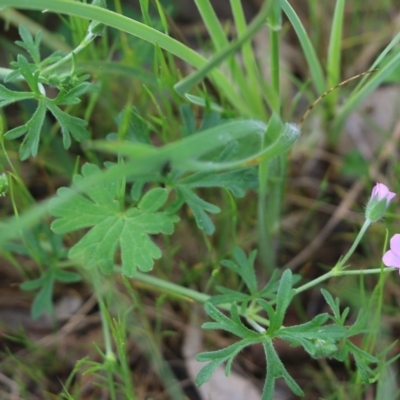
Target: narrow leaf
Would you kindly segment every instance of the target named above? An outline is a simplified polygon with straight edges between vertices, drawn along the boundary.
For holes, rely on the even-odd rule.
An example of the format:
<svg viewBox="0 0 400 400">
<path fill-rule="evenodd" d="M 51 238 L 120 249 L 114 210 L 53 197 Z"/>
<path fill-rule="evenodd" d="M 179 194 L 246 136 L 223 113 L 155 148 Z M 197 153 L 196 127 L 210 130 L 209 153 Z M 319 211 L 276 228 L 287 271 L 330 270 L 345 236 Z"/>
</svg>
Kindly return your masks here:
<svg viewBox="0 0 400 400">
<path fill-rule="evenodd" d="M 288 268 L 283 274 L 281 278 L 278 290 L 276 302 L 277 303 L 276 308 L 276 323 L 279 326 L 275 326 L 275 329 L 280 327 L 282 325 L 286 311 L 291 301 L 293 296 L 292 285 L 292 273 Z"/>
</svg>

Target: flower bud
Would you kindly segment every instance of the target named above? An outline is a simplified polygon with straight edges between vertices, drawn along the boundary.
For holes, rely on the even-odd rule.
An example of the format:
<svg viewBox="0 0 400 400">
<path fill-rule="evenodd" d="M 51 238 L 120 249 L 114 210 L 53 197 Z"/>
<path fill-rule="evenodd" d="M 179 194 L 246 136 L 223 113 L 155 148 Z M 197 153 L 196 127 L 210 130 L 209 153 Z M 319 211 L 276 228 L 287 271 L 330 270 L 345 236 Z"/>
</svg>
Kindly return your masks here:
<svg viewBox="0 0 400 400">
<path fill-rule="evenodd" d="M 396 195 L 395 193 L 389 191 L 389 190 L 385 185 L 381 183 L 377 183 L 373 189 L 369 200 L 367 204 L 365 214 L 366 218 L 372 222 L 376 221 L 383 217 L 384 214 L 391 201 Z"/>
</svg>

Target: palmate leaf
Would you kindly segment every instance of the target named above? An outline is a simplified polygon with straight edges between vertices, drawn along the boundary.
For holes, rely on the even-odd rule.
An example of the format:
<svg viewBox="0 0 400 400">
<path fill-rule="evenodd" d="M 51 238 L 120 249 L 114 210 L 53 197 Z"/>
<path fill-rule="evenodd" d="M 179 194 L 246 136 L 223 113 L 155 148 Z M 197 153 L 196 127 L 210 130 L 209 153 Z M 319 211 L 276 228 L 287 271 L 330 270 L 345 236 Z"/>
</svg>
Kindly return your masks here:
<svg viewBox="0 0 400 400">
<path fill-rule="evenodd" d="M 52 229 L 58 233 L 65 233 L 86 227 L 93 227 L 70 249 L 69 257 L 78 260 L 84 267 L 89 268 L 99 267 L 103 273 L 110 273 L 114 266 L 114 256 L 117 250 L 120 249 L 122 262 L 123 273 L 129 276 L 133 276 L 137 268 L 143 271 L 148 271 L 152 269 L 155 260 L 161 257 L 161 251 L 150 238 L 149 234 L 171 234 L 174 229 L 174 223 L 179 219 L 175 216 L 158 211 L 167 201 L 168 193 L 165 189 L 159 188 L 154 189 L 145 194 L 137 206 L 124 211 L 118 199 L 119 188 L 118 183 L 114 181 L 98 183 L 89 187 L 86 195 L 78 194 L 67 188 L 61 188 L 58 192 L 59 197 L 66 199 L 70 197 L 65 203 L 59 204 L 55 199 L 51 205 L 51 214 L 58 218 L 52 223 Z M 100 169 L 92 164 L 85 164 L 82 169 L 82 176 L 78 175 L 74 178 L 75 182 L 100 174 Z"/>
<path fill-rule="evenodd" d="M 195 192 L 195 188 L 204 188 L 219 187 L 230 191 L 236 197 L 243 197 L 248 189 L 256 187 L 257 183 L 256 170 L 252 168 L 238 170 L 218 173 L 210 172 L 199 172 L 177 180 L 171 183 L 177 191 L 178 197 L 181 201 L 181 204 L 186 203 L 193 213 L 197 226 L 207 234 L 210 235 L 214 233 L 215 227 L 213 222 L 208 214 L 216 214 L 220 212 L 219 207 L 200 198 Z M 230 154 L 226 157 L 224 153 L 217 159 L 229 159 Z"/>
<path fill-rule="evenodd" d="M 86 128 L 87 122 L 77 117 L 72 116 L 63 111 L 57 106 L 58 102 L 58 98 L 51 100 L 42 95 L 37 95 L 27 92 L 19 92 L 11 91 L 0 84 L 0 107 L 22 100 L 36 97 L 38 100 L 38 107 L 30 120 L 23 125 L 15 128 L 5 133 L 4 137 L 10 140 L 15 139 L 26 134 L 19 151 L 21 161 L 27 159 L 30 155 L 35 156 L 37 155 L 40 137 L 47 109 L 50 110 L 59 123 L 63 137 L 63 145 L 67 150 L 71 144 L 71 134 L 76 141 L 81 141 L 89 138 L 89 133 Z M 76 104 L 80 102 L 79 98 L 75 95 L 81 95 L 89 89 L 90 84 L 82 84 L 68 92 L 63 92 L 59 99 L 60 104 Z"/>
<path fill-rule="evenodd" d="M 42 34 L 38 33 L 34 39 L 30 32 L 21 25 L 19 31 L 22 40 L 16 43 L 28 52 L 34 63 L 30 63 L 24 55 L 19 54 L 16 61 L 11 62 L 14 71 L 7 75 L 4 82 L 11 82 L 22 77 L 28 85 L 32 92 L 18 91 L 11 90 L 0 84 L 0 108 L 16 102 L 27 99 L 32 99 L 38 101 L 38 106 L 35 112 L 28 122 L 7 132 L 4 136 L 8 139 L 14 139 L 26 134 L 19 151 L 20 159 L 24 160 L 31 156 L 37 156 L 40 136 L 47 110 L 51 112 L 60 124 L 64 146 L 67 150 L 71 144 L 71 135 L 77 142 L 89 138 L 89 133 L 86 128 L 87 122 L 79 118 L 72 116 L 61 110 L 59 106 L 79 104 L 81 96 L 94 86 L 81 80 L 83 78 L 71 73 L 64 85 L 59 78 L 54 86 L 52 80 L 43 75 L 40 68 L 40 53 L 39 48 Z M 43 83 L 57 87 L 60 91 L 57 97 L 53 99 L 47 97 Z M 57 56 L 50 56 L 50 61 L 55 62 Z"/>
<path fill-rule="evenodd" d="M 13 129 L 7 132 L 4 136 L 8 139 L 14 139 L 26 134 L 26 135 L 20 147 L 19 152 L 20 159 L 23 160 L 27 159 L 30 155 L 35 156 L 37 155 L 40 137 L 40 133 L 42 126 L 44 122 L 46 111 L 46 101 L 44 98 L 39 100 L 37 108 L 30 120 L 25 124 L 19 127 Z"/>
</svg>

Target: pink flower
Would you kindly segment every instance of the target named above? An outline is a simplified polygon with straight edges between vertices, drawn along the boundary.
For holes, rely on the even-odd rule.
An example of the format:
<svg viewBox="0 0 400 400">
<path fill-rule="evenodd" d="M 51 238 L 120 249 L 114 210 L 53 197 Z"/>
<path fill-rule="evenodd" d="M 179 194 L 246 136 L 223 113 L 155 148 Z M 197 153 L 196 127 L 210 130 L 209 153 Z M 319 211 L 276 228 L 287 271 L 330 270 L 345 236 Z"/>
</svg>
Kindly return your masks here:
<svg viewBox="0 0 400 400">
<path fill-rule="evenodd" d="M 387 251 L 384 255 L 382 259 L 382 262 L 388 267 L 394 267 L 399 269 L 399 275 L 400 273 L 400 234 L 395 234 L 390 240 L 390 250 Z"/>
<path fill-rule="evenodd" d="M 377 183 L 373 189 L 369 200 L 367 204 L 365 213 L 367 220 L 370 220 L 370 222 L 374 222 L 382 218 L 387 208 L 392 200 L 397 194 L 390 192 L 387 186 L 381 183 Z"/>
<path fill-rule="evenodd" d="M 382 200 L 384 197 L 386 200 L 386 205 L 388 206 L 391 201 L 396 195 L 395 193 L 389 191 L 388 187 L 385 185 L 381 183 L 377 183 L 373 189 L 371 194 L 371 198 L 370 201 L 376 197 L 378 201 Z"/>
</svg>

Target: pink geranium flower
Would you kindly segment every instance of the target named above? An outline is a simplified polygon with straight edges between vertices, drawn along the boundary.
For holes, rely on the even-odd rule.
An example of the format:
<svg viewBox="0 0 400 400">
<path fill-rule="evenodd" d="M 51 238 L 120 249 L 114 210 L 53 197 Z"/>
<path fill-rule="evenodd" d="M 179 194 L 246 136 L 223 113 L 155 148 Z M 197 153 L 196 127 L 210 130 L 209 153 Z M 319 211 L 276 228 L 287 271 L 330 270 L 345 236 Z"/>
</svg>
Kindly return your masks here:
<svg viewBox="0 0 400 400">
<path fill-rule="evenodd" d="M 396 195 L 396 194 L 390 191 L 387 186 L 381 183 L 377 183 L 373 189 L 369 200 L 367 204 L 365 213 L 367 220 L 370 220 L 370 222 L 374 222 L 382 218 L 387 208 L 392 200 Z"/>
<path fill-rule="evenodd" d="M 387 251 L 384 255 L 382 259 L 383 263 L 388 267 L 394 267 L 399 269 L 399 275 L 400 273 L 400 234 L 395 234 L 390 240 L 390 250 Z"/>
<path fill-rule="evenodd" d="M 371 200 L 375 198 L 376 197 L 378 201 L 379 201 L 385 198 L 386 200 L 386 205 L 388 206 L 391 201 L 396 195 L 395 193 L 389 191 L 388 187 L 385 185 L 381 183 L 377 183 L 373 189 L 371 195 Z"/>
</svg>

